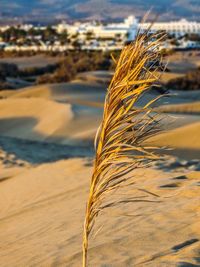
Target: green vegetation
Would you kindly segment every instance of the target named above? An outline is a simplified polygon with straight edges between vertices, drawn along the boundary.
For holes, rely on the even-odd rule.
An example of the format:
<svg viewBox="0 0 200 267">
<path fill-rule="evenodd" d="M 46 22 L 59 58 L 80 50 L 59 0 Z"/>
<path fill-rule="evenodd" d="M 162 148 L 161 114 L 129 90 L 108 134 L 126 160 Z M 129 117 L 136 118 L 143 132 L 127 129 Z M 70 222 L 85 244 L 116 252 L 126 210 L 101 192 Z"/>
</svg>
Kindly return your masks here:
<svg viewBox="0 0 200 267">
<path fill-rule="evenodd" d="M 32 80 L 39 84 L 44 83 L 54 83 L 67 82 L 73 79 L 78 73 L 83 72 L 99 70 L 108 70 L 113 69 L 113 62 L 109 53 L 105 53 L 98 51 L 93 52 L 75 51 L 71 51 L 64 54 L 63 59 L 59 62 L 55 64 L 48 65 L 44 67 L 31 67 L 20 70 L 16 64 L 0 63 L 0 86 L 1 90 L 4 89 L 13 89 L 13 87 L 7 83 L 7 78 L 17 77 L 23 80 Z"/>
<path fill-rule="evenodd" d="M 5 81 L 7 76 L 16 77 L 18 74 L 18 69 L 17 65 L 8 63 L 0 63 L 0 80 L 4 80 Z"/>
<path fill-rule="evenodd" d="M 49 83 L 55 83 L 66 82 L 70 81 L 74 79 L 78 73 L 90 71 L 103 70 L 114 70 L 115 64 L 112 58 L 117 58 L 120 52 L 116 51 L 112 53 L 112 57 L 109 53 L 98 51 L 74 51 L 76 50 L 63 53 L 63 57 L 58 63 L 52 64 L 42 67 L 31 67 L 23 69 L 19 69 L 16 64 L 4 63 L 0 63 L 0 89 L 12 89 L 16 87 L 10 83 L 7 78 L 19 78 L 23 80 L 34 82 L 38 84 Z M 156 88 L 154 89 L 162 93 L 169 89 L 176 90 L 200 90 L 200 68 L 189 72 L 183 77 L 177 78 L 171 80 L 160 88 Z M 58 54 L 54 53 L 50 56 L 55 56 Z M 165 71 L 169 71 L 167 68 Z"/>
<path fill-rule="evenodd" d="M 50 74 L 45 74 L 37 78 L 37 83 L 52 83 L 67 82 L 73 79 L 78 73 L 82 72 L 100 70 L 108 70 L 112 68 L 113 65 L 110 55 L 106 53 L 100 52 L 90 52 L 74 51 L 69 53 L 65 57 L 58 65 L 58 66 L 54 72 Z"/>
<path fill-rule="evenodd" d="M 198 34 L 188 34 L 190 35 L 186 35 L 185 38 L 187 40 L 198 42 L 200 42 L 200 35 Z"/>
<path fill-rule="evenodd" d="M 42 29 L 38 29 L 32 28 L 27 31 L 24 30 L 19 28 L 20 27 L 11 27 L 4 31 L 0 32 L 0 36 L 2 39 L 2 41 L 12 44 L 18 44 L 22 43 L 25 44 L 29 44 L 32 40 L 40 42 L 39 41 L 40 39 L 44 41 L 49 41 L 49 42 L 57 40 L 62 41 L 63 41 L 63 38 L 66 37 L 65 42 L 67 39 L 67 35 L 62 33 L 63 34 L 58 34 L 56 30 L 50 26 L 43 30 Z"/>
<path fill-rule="evenodd" d="M 18 74 L 20 77 L 24 77 L 37 76 L 43 75 L 47 73 L 52 73 L 58 68 L 59 64 L 49 64 L 49 65 L 42 67 L 32 67 L 26 68 L 22 70 L 18 70 Z"/>
</svg>

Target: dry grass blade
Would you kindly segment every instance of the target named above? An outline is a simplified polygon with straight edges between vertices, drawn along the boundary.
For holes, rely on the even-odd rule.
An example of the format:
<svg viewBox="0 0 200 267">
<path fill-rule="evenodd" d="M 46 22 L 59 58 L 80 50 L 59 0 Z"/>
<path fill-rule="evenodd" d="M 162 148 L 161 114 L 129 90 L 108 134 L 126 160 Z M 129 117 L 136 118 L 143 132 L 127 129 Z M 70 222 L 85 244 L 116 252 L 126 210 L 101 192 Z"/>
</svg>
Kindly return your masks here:
<svg viewBox="0 0 200 267">
<path fill-rule="evenodd" d="M 141 109 L 134 106 L 139 99 L 157 80 L 156 71 L 160 68 L 161 56 L 159 52 L 159 44 L 163 37 L 157 34 L 153 36 L 146 32 L 142 34 L 140 32 L 135 41 L 125 46 L 120 55 L 113 78 L 108 89 L 105 101 L 103 118 L 95 140 L 96 154 L 93 175 L 91 181 L 89 194 L 86 211 L 84 227 L 83 242 L 83 267 L 87 266 L 88 239 L 97 217 L 102 209 L 116 205 L 112 200 L 112 191 L 128 184 L 131 177 L 127 178 L 125 175 L 137 168 L 144 166 L 158 157 L 152 151 L 152 147 L 144 147 L 143 142 L 160 131 L 159 122 L 156 115 L 152 111 L 151 104 L 153 104 L 154 100 L 145 105 Z M 103 204 L 105 197 L 110 197 L 111 201 L 109 205 Z"/>
</svg>

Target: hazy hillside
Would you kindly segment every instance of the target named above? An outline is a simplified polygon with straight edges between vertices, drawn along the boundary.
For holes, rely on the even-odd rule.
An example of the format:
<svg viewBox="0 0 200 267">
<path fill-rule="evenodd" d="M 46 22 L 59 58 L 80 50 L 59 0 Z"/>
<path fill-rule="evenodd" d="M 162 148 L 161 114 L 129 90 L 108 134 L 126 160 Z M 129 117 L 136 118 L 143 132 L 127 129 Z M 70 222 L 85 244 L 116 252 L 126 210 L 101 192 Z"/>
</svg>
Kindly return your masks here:
<svg viewBox="0 0 200 267">
<path fill-rule="evenodd" d="M 199 0 L 124 0 L 123 1 L 117 0 L 42 0 L 32 0 L 28 1 L 24 0 L 1 0 L 0 5 L 0 18 L 2 23 L 2 18 L 11 18 L 14 16 L 21 18 L 22 17 L 26 20 L 45 21 L 52 19 L 61 19 L 94 18 L 99 19 L 122 18 L 132 13 L 138 16 L 143 14 L 146 11 L 152 7 L 154 12 L 160 14 L 160 19 L 164 20 L 168 18 L 172 18 L 174 19 L 184 17 L 191 19 L 199 19 L 200 5 Z"/>
</svg>

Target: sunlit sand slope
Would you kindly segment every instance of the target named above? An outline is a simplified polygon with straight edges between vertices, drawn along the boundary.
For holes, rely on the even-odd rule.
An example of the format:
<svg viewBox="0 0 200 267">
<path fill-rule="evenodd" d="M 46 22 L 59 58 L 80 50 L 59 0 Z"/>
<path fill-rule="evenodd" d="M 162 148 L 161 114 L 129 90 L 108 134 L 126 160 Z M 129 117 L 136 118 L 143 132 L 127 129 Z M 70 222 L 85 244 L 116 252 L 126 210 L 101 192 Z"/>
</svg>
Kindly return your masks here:
<svg viewBox="0 0 200 267">
<path fill-rule="evenodd" d="M 181 174 L 175 169 L 168 173 L 158 170 L 148 169 L 148 171 L 142 170 L 132 175 L 136 183 L 133 188 L 145 189 L 152 192 L 152 196 L 142 191 L 135 191 L 131 186 L 126 192 L 134 201 L 124 203 L 115 209 L 105 211 L 97 221 L 95 231 L 101 228 L 96 237 L 91 239 L 89 254 L 89 266 L 159 266 L 199 266 L 200 234 L 199 222 L 200 218 L 199 201 L 200 189 L 199 185 L 200 179 L 200 172 Z M 1 228 L 0 235 L 0 267 L 36 266 L 40 267 L 49 266 L 63 266 L 74 267 L 81 266 L 81 234 L 87 193 L 92 169 L 89 162 L 85 160 L 75 159 L 42 165 L 25 170 L 21 173 L 12 174 L 11 178 L 1 182 L 0 191 L 0 224 Z"/>
</svg>

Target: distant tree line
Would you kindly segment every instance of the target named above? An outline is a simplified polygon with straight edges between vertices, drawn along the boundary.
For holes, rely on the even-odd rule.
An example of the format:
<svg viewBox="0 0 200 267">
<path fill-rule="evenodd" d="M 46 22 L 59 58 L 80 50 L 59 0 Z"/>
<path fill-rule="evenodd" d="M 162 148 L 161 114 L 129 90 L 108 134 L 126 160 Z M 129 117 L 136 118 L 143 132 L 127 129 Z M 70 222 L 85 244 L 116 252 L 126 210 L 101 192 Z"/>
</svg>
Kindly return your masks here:
<svg viewBox="0 0 200 267">
<path fill-rule="evenodd" d="M 59 62 L 58 66 L 54 72 L 49 74 L 49 73 L 45 74 L 37 78 L 37 83 L 51 83 L 66 82 L 72 80 L 78 73 L 83 72 L 99 70 L 108 70 L 112 68 L 113 64 L 109 54 L 101 52 L 92 52 L 74 51 L 69 53 L 65 57 L 61 62 Z"/>
<path fill-rule="evenodd" d="M 13 43 L 18 43 L 22 42 L 24 44 L 28 44 L 32 38 L 33 39 L 36 40 L 39 36 L 44 41 L 53 41 L 58 40 L 63 41 L 63 39 L 66 43 L 68 35 L 67 32 L 64 32 L 60 34 L 53 28 L 54 27 L 49 26 L 44 29 L 41 29 L 31 28 L 28 30 L 27 31 L 18 27 L 11 27 L 4 31 L 0 31 L 0 36 L 2 39 L 2 41 L 12 44 Z"/>
<path fill-rule="evenodd" d="M 0 77 L 1 89 L 10 89 L 14 88 L 6 82 L 8 77 L 16 77 L 27 80 L 31 77 L 35 77 L 35 82 L 39 84 L 44 83 L 52 83 L 67 82 L 75 78 L 78 73 L 83 72 L 99 70 L 108 70 L 113 69 L 114 65 L 109 53 L 105 53 L 98 51 L 93 52 L 75 51 L 71 51 L 66 53 L 62 60 L 55 64 L 48 65 L 43 67 L 30 67 L 20 70 L 16 64 L 4 63 L 0 63 Z"/>
<path fill-rule="evenodd" d="M 11 84 L 7 82 L 7 77 L 17 77 L 18 73 L 18 69 L 17 65 L 8 63 L 0 63 L 0 90 L 7 89 L 14 89 L 14 88 Z"/>
<path fill-rule="evenodd" d="M 14 89 L 13 85 L 7 82 L 7 77 L 17 77 L 23 79 L 21 80 L 33 81 L 38 84 L 45 83 L 52 83 L 67 82 L 75 78 L 78 73 L 83 72 L 99 70 L 113 70 L 115 67 L 115 63 L 111 58 L 110 53 L 107 53 L 99 51 L 92 51 L 88 52 L 82 51 L 70 51 L 66 52 L 62 59 L 58 63 L 52 64 L 42 67 L 31 67 L 23 69 L 19 69 L 16 64 L 4 63 L 0 63 L 0 89 Z M 173 79 L 162 86 L 168 90 L 200 90 L 200 68 L 189 72 L 185 76 L 178 78 Z M 114 58 L 118 58 L 120 51 L 116 51 L 112 53 Z"/>
</svg>

